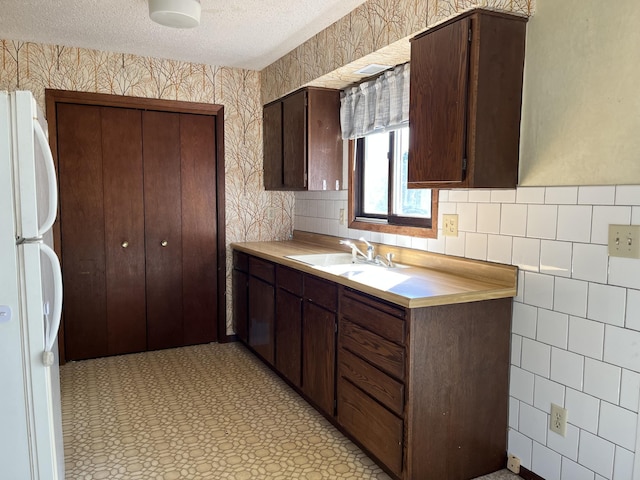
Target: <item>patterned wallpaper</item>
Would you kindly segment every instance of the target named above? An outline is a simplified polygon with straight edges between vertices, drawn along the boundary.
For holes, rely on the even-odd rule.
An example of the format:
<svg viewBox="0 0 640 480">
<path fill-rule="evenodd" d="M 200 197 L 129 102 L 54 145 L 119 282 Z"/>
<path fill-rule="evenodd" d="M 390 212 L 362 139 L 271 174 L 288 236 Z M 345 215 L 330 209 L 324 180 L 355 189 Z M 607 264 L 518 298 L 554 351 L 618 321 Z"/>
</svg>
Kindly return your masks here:
<svg viewBox="0 0 640 480">
<path fill-rule="evenodd" d="M 363 78 L 351 72 L 371 63 L 391 65 L 403 63 L 409 60 L 409 39 L 417 33 L 470 9 L 481 7 L 530 16 L 535 8 L 535 0 L 369 0 L 342 18 L 266 68 L 262 72 L 262 101 L 267 103 L 304 85 L 312 85 L 333 88 L 343 88 L 351 83 L 359 81 Z"/>
<path fill-rule="evenodd" d="M 293 194 L 286 192 L 264 192 L 262 176 L 262 105 L 260 99 L 260 72 L 181 62 L 78 48 L 3 40 L 0 44 L 0 89 L 7 90 L 24 89 L 33 91 L 40 106 L 44 109 L 44 89 L 49 88 L 175 100 L 222 104 L 225 108 L 225 138 L 226 242 L 284 239 L 292 230 Z M 230 250 L 227 250 L 227 291 L 230 292 Z M 230 294 L 227 300 L 227 326 L 231 332 Z"/>
</svg>

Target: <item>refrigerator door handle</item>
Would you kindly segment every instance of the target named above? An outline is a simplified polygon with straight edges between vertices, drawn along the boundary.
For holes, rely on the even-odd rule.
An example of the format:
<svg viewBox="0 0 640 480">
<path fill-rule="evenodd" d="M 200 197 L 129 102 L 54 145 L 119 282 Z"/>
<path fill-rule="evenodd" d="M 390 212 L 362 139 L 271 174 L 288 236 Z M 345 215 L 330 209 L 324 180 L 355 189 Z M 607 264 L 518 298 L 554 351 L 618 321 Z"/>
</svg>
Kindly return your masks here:
<svg viewBox="0 0 640 480">
<path fill-rule="evenodd" d="M 54 354 L 52 350 L 57 336 L 60 324 L 61 316 L 63 294 L 62 287 L 62 278 L 61 269 L 58 257 L 52 249 L 47 244 L 41 244 L 40 249 L 50 261 L 53 274 L 53 305 L 50 314 L 45 322 L 45 350 L 43 354 L 43 361 L 44 365 L 49 366 L 53 365 L 54 359 Z"/>
<path fill-rule="evenodd" d="M 45 133 L 37 119 L 34 119 L 33 123 L 34 133 L 45 159 L 44 160 L 47 174 L 49 199 L 48 206 L 49 210 L 45 220 L 38 230 L 38 235 L 41 236 L 52 228 L 56 218 L 58 198 L 57 185 L 54 162 L 51 150 Z"/>
</svg>

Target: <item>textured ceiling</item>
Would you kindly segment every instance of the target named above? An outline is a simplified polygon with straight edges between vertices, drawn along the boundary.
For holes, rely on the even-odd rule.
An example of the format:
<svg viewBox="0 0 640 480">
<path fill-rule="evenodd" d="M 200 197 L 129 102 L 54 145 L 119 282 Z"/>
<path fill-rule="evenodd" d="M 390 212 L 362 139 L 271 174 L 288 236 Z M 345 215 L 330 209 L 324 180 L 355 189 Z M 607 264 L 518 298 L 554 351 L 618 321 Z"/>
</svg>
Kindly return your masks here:
<svg viewBox="0 0 640 480">
<path fill-rule="evenodd" d="M 366 0 L 202 0 L 201 26 L 191 29 L 181 30 L 157 25 L 149 19 L 147 0 L 0 0 L 0 38 L 87 48 L 225 66 L 259 70 L 265 67 L 354 9 Z"/>
</svg>

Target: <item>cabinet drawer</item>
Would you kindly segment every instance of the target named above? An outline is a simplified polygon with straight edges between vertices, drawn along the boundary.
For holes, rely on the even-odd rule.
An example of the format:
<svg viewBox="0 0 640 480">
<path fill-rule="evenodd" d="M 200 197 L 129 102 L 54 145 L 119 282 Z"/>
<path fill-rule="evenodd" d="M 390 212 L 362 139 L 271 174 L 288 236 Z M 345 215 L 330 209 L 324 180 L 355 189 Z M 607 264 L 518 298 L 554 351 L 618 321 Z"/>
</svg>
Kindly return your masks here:
<svg viewBox="0 0 640 480">
<path fill-rule="evenodd" d="M 302 273 L 290 268 L 279 265 L 277 267 L 277 284 L 279 288 L 282 288 L 299 297 L 302 297 Z"/>
<path fill-rule="evenodd" d="M 275 272 L 275 267 L 272 263 L 262 259 L 256 257 L 250 256 L 249 259 L 249 274 L 253 276 L 261 279 L 271 284 L 274 284 Z"/>
<path fill-rule="evenodd" d="M 404 387 L 403 383 L 397 381 L 358 357 L 343 349 L 339 350 L 339 377 L 346 379 L 376 399 L 399 416 L 403 416 L 404 404 Z"/>
<path fill-rule="evenodd" d="M 337 310 L 337 285 L 331 282 L 326 281 L 309 275 L 304 275 L 304 297 L 313 303 L 334 312 Z"/>
<path fill-rule="evenodd" d="M 393 376 L 404 382 L 405 366 L 405 348 L 383 338 L 376 334 L 348 321 L 341 320 L 339 330 L 340 347 L 350 351 Z"/>
<path fill-rule="evenodd" d="M 340 378 L 338 382 L 337 409 L 338 422 L 369 451 L 399 477 L 401 478 L 403 453 L 403 421 L 392 413 L 380 405 L 346 380 Z"/>
<path fill-rule="evenodd" d="M 364 327 L 391 341 L 403 344 L 405 341 L 405 331 L 404 310 L 389 305 L 383 302 L 379 302 L 370 298 L 345 290 L 341 298 L 341 316 L 352 322 Z"/>
<path fill-rule="evenodd" d="M 233 253 L 233 266 L 234 268 L 243 272 L 248 272 L 248 260 L 249 256 L 242 252 L 234 250 Z"/>
</svg>

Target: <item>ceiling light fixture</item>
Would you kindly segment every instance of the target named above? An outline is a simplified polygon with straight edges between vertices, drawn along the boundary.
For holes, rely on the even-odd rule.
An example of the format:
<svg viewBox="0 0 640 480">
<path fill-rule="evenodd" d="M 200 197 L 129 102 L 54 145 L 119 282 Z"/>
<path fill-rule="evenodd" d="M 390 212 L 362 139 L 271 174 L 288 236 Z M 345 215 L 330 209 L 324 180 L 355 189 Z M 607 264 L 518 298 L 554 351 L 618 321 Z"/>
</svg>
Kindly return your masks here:
<svg viewBox="0 0 640 480">
<path fill-rule="evenodd" d="M 192 28 L 198 26 L 200 22 L 201 8 L 200 0 L 148 0 L 149 8 L 149 16 L 155 22 L 162 25 L 177 28 Z"/>
</svg>

